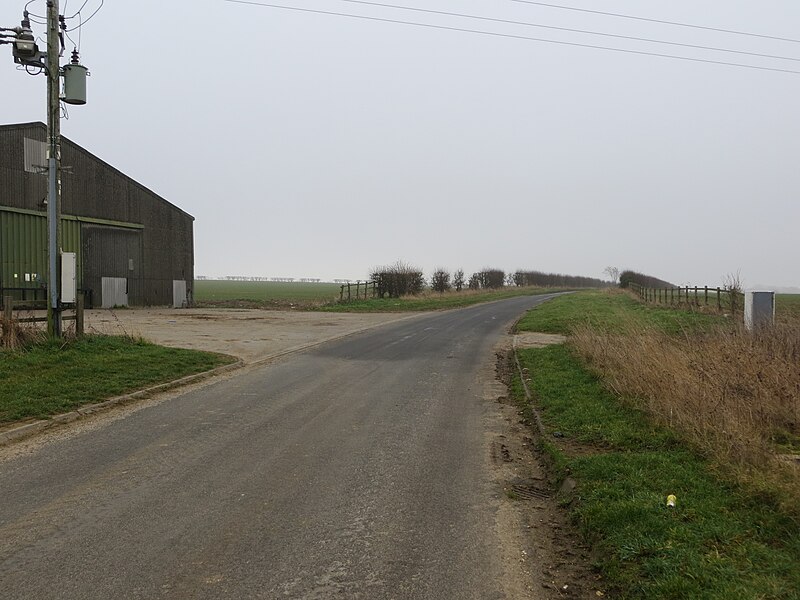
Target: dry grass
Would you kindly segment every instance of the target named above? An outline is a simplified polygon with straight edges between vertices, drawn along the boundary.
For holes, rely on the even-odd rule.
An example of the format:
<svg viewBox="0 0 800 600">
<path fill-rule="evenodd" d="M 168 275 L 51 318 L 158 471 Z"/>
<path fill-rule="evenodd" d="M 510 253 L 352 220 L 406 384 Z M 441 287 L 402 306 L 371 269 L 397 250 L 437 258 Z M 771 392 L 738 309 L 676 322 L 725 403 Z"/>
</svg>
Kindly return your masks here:
<svg viewBox="0 0 800 600">
<path fill-rule="evenodd" d="M 0 349 L 18 350 L 29 346 L 46 338 L 46 334 L 42 329 L 34 324 L 24 324 L 19 323 L 14 320 L 8 321 L 0 316 Z"/>
<path fill-rule="evenodd" d="M 800 320 L 791 320 L 757 333 L 722 328 L 702 333 L 668 334 L 653 327 L 633 326 L 622 332 L 608 333 L 584 327 L 575 330 L 571 342 L 599 373 L 614 391 L 645 409 L 663 423 L 679 431 L 719 465 L 732 468 L 743 481 L 765 484 L 763 489 L 774 489 L 776 485 L 796 497 L 800 492 L 800 465 L 781 456 L 800 453 Z"/>
</svg>

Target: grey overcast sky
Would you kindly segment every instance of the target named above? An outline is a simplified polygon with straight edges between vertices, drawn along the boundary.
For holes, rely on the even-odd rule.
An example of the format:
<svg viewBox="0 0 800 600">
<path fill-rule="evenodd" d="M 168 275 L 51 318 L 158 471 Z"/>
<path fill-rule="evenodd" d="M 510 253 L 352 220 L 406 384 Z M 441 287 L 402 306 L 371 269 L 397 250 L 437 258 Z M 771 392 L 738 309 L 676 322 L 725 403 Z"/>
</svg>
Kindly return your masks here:
<svg viewBox="0 0 800 600">
<path fill-rule="evenodd" d="M 70 108 L 62 133 L 194 216 L 197 275 L 246 275 L 364 279 L 371 267 L 402 259 L 430 272 L 436 267 L 531 269 L 600 277 L 606 265 L 639 270 L 679 284 L 718 284 L 724 275 L 738 270 L 747 285 L 800 286 L 800 121 L 797 114 L 800 74 L 773 72 L 210 0 L 186 1 L 109 1 L 81 30 L 81 58 L 90 71 L 87 106 Z M 800 71 L 800 44 L 563 10 L 505 0 L 385 0 L 398 5 L 791 57 L 795 60 L 772 59 L 377 7 L 334 0 L 275 0 L 273 4 Z M 662 0 L 549 0 L 554 4 L 800 39 L 800 3 L 794 0 Z M 14 69 L 9 48 L 1 47 L 2 123 L 45 120 L 45 80 Z M 2 0 L 0 26 L 17 26 L 25 1 Z M 69 16 L 84 0 L 60 1 Z M 45 0 L 34 0 L 28 10 L 44 15 Z M 101 0 L 88 0 L 82 16 L 89 17 Z"/>
</svg>

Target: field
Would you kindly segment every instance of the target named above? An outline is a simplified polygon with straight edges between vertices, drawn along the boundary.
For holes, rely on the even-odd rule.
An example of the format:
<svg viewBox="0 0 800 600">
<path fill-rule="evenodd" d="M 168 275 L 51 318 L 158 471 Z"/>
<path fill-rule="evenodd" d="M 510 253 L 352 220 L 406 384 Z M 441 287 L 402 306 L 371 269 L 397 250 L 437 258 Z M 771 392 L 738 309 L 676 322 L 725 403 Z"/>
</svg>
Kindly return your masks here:
<svg viewBox="0 0 800 600">
<path fill-rule="evenodd" d="M 800 318 L 800 294 L 776 294 L 776 317 L 779 319 L 784 319 L 788 317 Z"/>
<path fill-rule="evenodd" d="M 194 284 L 194 299 L 199 304 L 233 301 L 247 301 L 255 303 L 296 303 L 309 304 L 329 302 L 339 296 L 340 284 L 329 283 L 233 281 L 221 280 L 197 280 Z"/>
<path fill-rule="evenodd" d="M 399 298 L 370 298 L 338 303 L 341 285 L 333 283 L 263 282 L 216 280 L 200 280 L 195 282 L 195 302 L 198 307 L 259 308 L 320 310 L 330 312 L 413 312 L 463 307 L 479 303 L 523 295 L 531 295 L 559 291 L 555 289 L 524 287 L 508 287 L 496 290 L 467 290 L 438 293 L 427 290 L 418 295 Z"/>
</svg>

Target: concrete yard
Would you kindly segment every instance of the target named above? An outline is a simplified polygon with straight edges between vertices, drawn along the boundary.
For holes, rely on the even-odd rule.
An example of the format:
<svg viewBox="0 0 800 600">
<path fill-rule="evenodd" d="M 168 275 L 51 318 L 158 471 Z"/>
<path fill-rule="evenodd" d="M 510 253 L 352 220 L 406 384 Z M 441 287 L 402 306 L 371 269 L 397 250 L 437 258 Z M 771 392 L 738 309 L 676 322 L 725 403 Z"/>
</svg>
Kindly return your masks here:
<svg viewBox="0 0 800 600">
<path fill-rule="evenodd" d="M 88 333 L 137 336 L 161 345 L 223 353 L 235 356 L 250 364 L 281 354 L 369 329 L 375 326 L 409 318 L 409 314 L 360 314 L 271 311 L 252 309 L 200 309 L 134 308 L 117 310 L 99 309 L 86 311 L 85 326 Z"/>
</svg>

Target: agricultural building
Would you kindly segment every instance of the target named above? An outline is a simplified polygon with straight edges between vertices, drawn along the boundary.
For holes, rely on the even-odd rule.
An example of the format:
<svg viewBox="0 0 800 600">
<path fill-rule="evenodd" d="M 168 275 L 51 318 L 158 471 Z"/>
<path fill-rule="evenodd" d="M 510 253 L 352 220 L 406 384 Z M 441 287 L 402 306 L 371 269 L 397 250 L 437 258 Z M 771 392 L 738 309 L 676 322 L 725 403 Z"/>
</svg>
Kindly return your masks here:
<svg viewBox="0 0 800 600">
<path fill-rule="evenodd" d="M 194 271 L 193 240 L 193 217 L 76 144 L 62 136 L 61 251 L 75 253 L 77 288 L 88 307 L 109 307 L 123 305 L 186 305 L 191 302 Z M 9 295 L 21 300 L 45 300 L 48 262 L 47 227 L 46 125 L 37 122 L 0 126 L 0 296 Z"/>
</svg>

